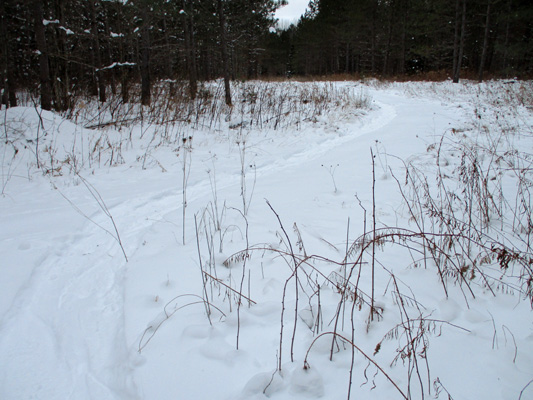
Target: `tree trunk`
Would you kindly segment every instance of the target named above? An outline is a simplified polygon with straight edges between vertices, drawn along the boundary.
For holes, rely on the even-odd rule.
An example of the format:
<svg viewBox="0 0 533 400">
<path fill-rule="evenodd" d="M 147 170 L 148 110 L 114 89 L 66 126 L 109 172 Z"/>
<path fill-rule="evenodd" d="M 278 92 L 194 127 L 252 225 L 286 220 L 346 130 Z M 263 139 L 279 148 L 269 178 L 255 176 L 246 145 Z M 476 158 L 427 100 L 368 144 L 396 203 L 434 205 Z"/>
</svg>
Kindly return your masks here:
<svg viewBox="0 0 533 400">
<path fill-rule="evenodd" d="M 454 35 L 453 56 L 452 75 L 455 83 L 455 78 L 457 69 L 458 57 L 459 50 L 460 32 L 460 20 L 461 12 L 460 4 L 461 0 L 456 0 L 455 11 L 455 24 Z"/>
<path fill-rule="evenodd" d="M 460 73 L 462 61 L 464 50 L 464 46 L 466 26 L 466 0 L 462 0 L 463 2 L 462 14 L 461 25 L 461 31 L 458 51 L 456 64 L 456 68 L 454 72 L 453 82 L 458 84 L 460 77 Z"/>
<path fill-rule="evenodd" d="M 104 72 L 101 68 L 102 68 L 102 61 L 100 45 L 100 36 L 97 23 L 96 14 L 96 9 L 95 0 L 89 0 L 89 7 L 91 15 L 91 33 L 93 34 L 94 48 L 94 56 L 96 71 L 96 75 L 98 83 L 98 87 L 99 99 L 103 104 L 106 100 L 106 88 Z"/>
<path fill-rule="evenodd" d="M 388 74 L 389 59 L 391 51 L 392 40 L 393 24 L 393 8 L 392 10 L 393 5 L 389 3 L 389 16 L 387 24 L 387 42 L 384 54 L 383 69 L 382 73 L 384 76 Z"/>
<path fill-rule="evenodd" d="M 479 75 L 478 79 L 480 83 L 483 81 L 483 74 L 486 60 L 488 45 L 489 36 L 490 32 L 489 26 L 490 20 L 490 10 L 491 2 L 492 1 L 488 0 L 487 5 L 487 10 L 485 28 L 483 44 L 482 52 L 479 70 Z"/>
<path fill-rule="evenodd" d="M 373 5 L 372 12 L 371 34 L 371 70 L 372 74 L 374 74 L 376 69 L 375 67 L 376 61 L 376 56 L 375 58 L 376 50 L 376 17 L 377 19 L 376 13 L 377 13 L 376 9 L 377 5 Z"/>
<path fill-rule="evenodd" d="M 220 29 L 220 40 L 222 61 L 223 73 L 224 84 L 225 92 L 225 101 L 228 106 L 232 105 L 231 93 L 230 82 L 230 75 L 228 57 L 227 51 L 226 24 L 223 2 L 222 0 L 218 0 L 218 6 Z"/>
<path fill-rule="evenodd" d="M 345 74 L 348 74 L 350 71 L 350 45 L 348 41 L 347 41 L 345 45 L 345 61 L 344 70 Z"/>
<path fill-rule="evenodd" d="M 128 75 L 129 67 L 125 66 L 120 68 L 121 96 L 123 103 L 128 103 L 129 99 L 129 88 Z M 132 42 L 125 44 L 125 40 L 124 36 L 120 36 L 118 44 L 119 57 L 119 61 L 122 63 L 126 62 L 125 53 L 125 47 L 129 48 L 133 47 Z M 118 30 L 120 33 L 124 32 L 124 25 L 123 27 L 124 16 L 120 3 L 116 3 L 116 12 L 119 17 L 117 18 L 118 24 Z"/>
<path fill-rule="evenodd" d="M 56 29 L 57 50 L 61 55 L 62 60 L 60 61 L 58 73 L 61 78 L 60 86 L 56 94 L 56 102 L 59 106 L 60 110 L 68 110 L 70 107 L 70 98 L 69 91 L 70 93 L 69 70 L 69 58 L 67 53 L 66 38 L 66 32 L 62 29 Z M 56 8 L 56 14 L 61 26 L 68 26 L 65 19 L 65 0 L 56 0 L 55 6 Z"/>
<path fill-rule="evenodd" d="M 15 80 L 13 74 L 13 65 L 11 64 L 11 60 L 8 60 L 7 79 L 8 85 L 7 89 L 8 93 L 8 99 L 10 107 L 16 107 L 17 105 L 16 88 Z"/>
<path fill-rule="evenodd" d="M 0 78 L 1 86 L 0 84 L 1 96 L 1 105 L 6 105 L 6 108 L 9 108 L 8 89 L 9 91 L 9 82 L 7 78 L 6 73 L 4 73 L 5 69 L 5 65 L 2 65 L 0 73 Z M 6 60 L 2 60 L 2 64 L 3 64 L 7 61 Z"/>
<path fill-rule="evenodd" d="M 150 64 L 150 34 L 149 30 L 150 26 L 149 22 L 147 6 L 143 3 L 141 14 L 142 19 L 143 19 L 141 31 L 141 64 L 140 68 L 141 76 L 141 101 L 142 105 L 150 105 L 151 101 L 151 87 Z"/>
<path fill-rule="evenodd" d="M 184 0 L 184 10 L 186 10 L 185 16 L 184 27 L 186 58 L 189 82 L 189 92 L 190 98 L 194 100 L 196 98 L 198 85 L 197 84 L 197 75 L 196 54 L 194 32 L 194 23 L 193 8 L 190 0 Z"/>
<path fill-rule="evenodd" d="M 52 106 L 52 96 L 51 83 L 48 54 L 45 33 L 45 27 L 43 24 L 43 9 L 41 0 L 33 0 L 33 12 L 34 24 L 35 38 L 39 55 L 39 72 L 41 101 L 41 108 L 45 110 L 51 110 Z"/>
<path fill-rule="evenodd" d="M 117 68 L 113 68 L 107 71 L 103 71 L 105 75 L 104 78 L 105 83 L 110 86 L 112 94 L 116 96 L 117 89 L 116 80 Z M 104 44 L 105 54 L 106 56 L 103 62 L 104 66 L 115 62 L 114 55 L 112 51 L 112 46 L 108 39 L 107 46 Z M 104 31 L 107 37 L 112 30 L 110 27 L 109 17 L 106 13 L 104 20 Z"/>
<path fill-rule="evenodd" d="M 13 72 L 14 71 L 13 58 L 11 47 L 11 43 L 7 26 L 8 23 L 6 13 L 2 3 L 0 19 L 0 33 L 4 39 L 2 51 L 0 53 L 2 57 L 1 63 L 2 73 L 1 77 L 3 86 L 2 104 L 13 107 L 17 107 L 16 88 Z"/>
<path fill-rule="evenodd" d="M 163 17 L 163 21 L 164 37 L 166 49 L 166 56 L 167 60 L 166 61 L 165 70 L 167 77 L 169 81 L 169 94 L 172 98 L 175 94 L 174 74 L 173 69 L 173 62 L 170 42 L 169 39 L 169 35 L 167 23 L 166 13 Z"/>
<path fill-rule="evenodd" d="M 406 73 L 405 65 L 406 55 L 406 38 L 407 26 L 409 18 L 409 5 L 404 2 L 402 9 L 402 19 L 400 39 L 401 43 L 400 44 L 400 52 L 398 64 L 398 72 L 402 75 Z"/>
<path fill-rule="evenodd" d="M 508 8 L 506 17 L 505 30 L 504 48 L 503 53 L 502 68 L 505 74 L 505 77 L 509 77 L 508 68 L 508 52 L 509 40 L 510 26 L 511 6 L 511 0 L 509 0 L 507 3 Z"/>
</svg>

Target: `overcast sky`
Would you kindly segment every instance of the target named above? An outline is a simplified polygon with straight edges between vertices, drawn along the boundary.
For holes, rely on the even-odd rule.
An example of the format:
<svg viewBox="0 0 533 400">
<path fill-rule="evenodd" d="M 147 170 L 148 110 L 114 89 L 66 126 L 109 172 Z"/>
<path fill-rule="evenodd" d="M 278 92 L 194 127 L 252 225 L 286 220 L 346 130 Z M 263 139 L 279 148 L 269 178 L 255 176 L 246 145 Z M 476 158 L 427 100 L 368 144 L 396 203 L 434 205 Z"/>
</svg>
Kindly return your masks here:
<svg viewBox="0 0 533 400">
<path fill-rule="evenodd" d="M 296 22 L 299 18 L 304 12 L 310 0 L 288 0 L 288 5 L 278 9 L 276 13 L 276 17 L 280 19 L 280 21 Z"/>
</svg>

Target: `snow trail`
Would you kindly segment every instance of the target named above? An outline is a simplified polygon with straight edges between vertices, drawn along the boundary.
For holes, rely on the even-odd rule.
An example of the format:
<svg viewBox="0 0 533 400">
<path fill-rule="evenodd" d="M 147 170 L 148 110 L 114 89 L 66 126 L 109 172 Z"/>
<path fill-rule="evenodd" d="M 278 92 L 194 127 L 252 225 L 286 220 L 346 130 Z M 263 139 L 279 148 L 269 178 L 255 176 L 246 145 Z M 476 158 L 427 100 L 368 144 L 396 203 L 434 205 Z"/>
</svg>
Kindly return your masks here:
<svg viewBox="0 0 533 400">
<path fill-rule="evenodd" d="M 101 246 L 101 231 L 95 230 L 88 221 L 86 228 L 72 239 L 49 251 L 40 265 L 35 268 L 29 281 L 16 297 L 12 307 L 6 314 L 0 327 L 0 357 L 3 365 L 0 371 L 0 399 L 26 399 L 35 398 L 58 399 L 133 399 L 137 398 L 135 386 L 131 380 L 131 369 L 130 356 L 124 340 L 124 312 L 123 273 L 124 261 L 120 259 L 116 244 L 109 242 Z"/>
<path fill-rule="evenodd" d="M 131 350 L 126 343 L 124 328 L 124 282 L 125 264 L 116 243 L 107 235 L 106 243 L 102 244 L 103 231 L 87 220 L 83 230 L 47 254 L 45 258 L 33 272 L 30 280 L 19 294 L 0 325 L 0 355 L 4 361 L 0 376 L 0 397 L 7 400 L 33 398 L 62 399 L 135 399 L 140 397 L 132 376 L 133 364 Z M 257 167 L 257 176 L 262 179 L 299 166 L 347 146 L 362 137 L 388 131 L 398 118 L 398 96 L 379 96 L 379 92 L 373 92 L 372 96 L 380 97 L 375 103 L 377 109 L 361 120 L 342 127 L 342 132 L 282 159 L 273 156 Z M 114 218 L 119 221 L 127 254 L 132 255 L 140 245 L 145 232 L 163 215 L 169 214 L 181 208 L 179 190 L 159 190 L 135 199 L 117 198 L 111 212 Z M 188 187 L 191 202 L 211 195 L 209 183 L 204 179 Z M 239 174 L 222 174 L 217 176 L 219 190 L 223 191 L 239 184 Z M 100 224 L 106 225 L 105 216 L 98 212 L 90 217 Z"/>
<path fill-rule="evenodd" d="M 126 264 L 117 242 L 91 221 L 84 220 L 63 228 L 64 234 L 50 237 L 56 242 L 43 249 L 30 275 L 0 322 L 0 399 L 95 400 L 191 398 L 263 398 L 261 391 L 272 376 L 279 330 L 279 291 L 284 277 L 268 276 L 270 265 L 265 265 L 267 278 L 252 288 L 252 298 L 264 296 L 265 301 L 243 312 L 242 348 L 237 352 L 233 346 L 236 322 L 235 312 L 211 328 L 199 307 L 186 314 L 178 314 L 158 331 L 140 357 L 137 353 L 140 338 L 146 326 L 165 317 L 162 308 L 168 299 L 186 293 L 195 293 L 200 285 L 193 216 L 213 200 L 210 182 L 205 172 L 211 160 L 208 140 L 194 149 L 190 168 L 193 172 L 187 191 L 187 246 L 181 246 L 181 209 L 181 158 L 164 160 L 169 173 L 119 168 L 88 178 L 100 190 L 118 227 L 130 263 Z M 409 96 L 399 91 L 368 88 L 375 107 L 364 116 L 349 122 L 324 120 L 296 135 L 274 132 L 272 137 L 255 137 L 251 131 L 246 162 L 253 163 L 255 171 L 248 171 L 249 179 L 257 179 L 250 221 L 251 235 L 262 241 L 271 240 L 279 226 L 262 200 L 268 198 L 288 225 L 296 221 L 307 240 L 326 238 L 336 245 L 345 241 L 345 220 L 359 211 L 354 193 L 369 204 L 371 181 L 370 148 L 379 148 L 385 158 L 388 153 L 405 159 L 426 150 L 426 146 L 457 123 L 465 123 L 464 109 L 433 99 Z M 279 399 L 306 398 L 306 394 L 342 398 L 341 389 L 331 389 L 340 367 L 331 363 L 314 367 L 308 375 L 296 363 L 286 367 L 286 378 L 277 377 L 270 391 Z M 219 200 L 239 205 L 240 166 L 237 147 L 217 142 L 219 155 L 216 177 Z M 383 170 L 378 190 L 380 220 L 388 221 L 390 208 L 398 206 L 392 195 L 397 183 L 385 177 L 388 166 L 402 164 L 391 156 L 385 165 L 375 165 Z M 74 211 L 64 212 L 50 201 L 41 205 L 28 201 L 26 210 L 20 205 L 16 215 L 40 220 L 42 224 L 50 224 L 64 214 L 71 218 Z M 110 221 L 81 187 L 72 189 L 75 204 L 93 205 L 89 217 L 102 226 L 109 227 Z M 443 311 L 452 322 L 462 318 L 458 304 L 441 301 Z M 336 173 L 339 192 L 335 194 L 324 167 L 341 164 Z M 23 222 L 7 218 L 16 234 L 24 231 Z M 236 232 L 236 243 L 227 246 L 243 246 Z M 257 337 L 267 338 L 264 343 L 256 343 Z M 54 229 L 42 229 L 41 236 Z M 273 340 L 266 334 L 275 331 Z M 361 337 L 362 342 L 376 339 Z"/>
</svg>

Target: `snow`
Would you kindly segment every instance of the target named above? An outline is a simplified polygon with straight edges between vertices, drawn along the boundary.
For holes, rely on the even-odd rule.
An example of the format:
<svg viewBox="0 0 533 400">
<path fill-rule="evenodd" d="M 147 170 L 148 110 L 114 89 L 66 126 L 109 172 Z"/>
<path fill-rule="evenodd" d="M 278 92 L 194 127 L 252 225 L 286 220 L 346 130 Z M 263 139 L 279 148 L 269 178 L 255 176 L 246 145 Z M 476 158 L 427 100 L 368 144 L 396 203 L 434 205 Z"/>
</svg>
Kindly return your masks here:
<svg viewBox="0 0 533 400">
<path fill-rule="evenodd" d="M 417 229 L 401 194 L 413 195 L 405 182 L 405 164 L 414 166 L 435 186 L 437 162 L 446 182 L 460 194 L 454 173 L 461 165 L 459 146 L 493 145 L 498 154 L 531 153 L 533 118 L 529 94 L 533 92 L 532 82 L 396 83 L 369 82 L 275 83 L 267 96 L 263 83 L 234 84 L 234 112 L 219 104 L 215 116 L 163 125 L 142 119 L 116 126 L 107 123 L 120 117 L 89 103 L 80 105 L 71 118 L 29 106 L 2 110 L 2 195 L 0 199 L 0 399 L 172 399 L 176 398 L 255 399 L 347 398 L 352 347 L 339 337 L 330 362 L 332 335 L 340 294 L 331 282 L 343 280 L 345 249 L 372 228 L 372 199 L 375 194 L 376 228 Z M 355 303 L 353 340 L 350 317 L 353 298 L 342 305 L 337 333 L 355 344 L 351 399 L 402 399 L 400 391 L 412 398 L 431 397 L 518 399 L 532 398 L 533 324 L 531 304 L 519 282 L 520 268 L 513 264 L 505 274 L 495 262 L 485 266 L 495 294 L 478 277 L 469 281 L 472 290 L 448 277 L 447 296 L 434 263 L 424 264 L 416 250 L 384 243 L 376 247 L 375 306 L 382 314 L 369 323 L 369 305 Z M 511 201 L 505 211 L 513 215 L 518 179 L 508 167 L 493 175 Z M 359 288 L 365 301 L 371 293 L 370 248 L 362 264 Z M 401 353 L 406 334 L 419 334 L 416 360 Z M 494 233 L 495 242 L 519 246 L 520 231 L 505 225 L 507 237 Z M 299 265 L 298 305 L 288 238 L 298 260 L 308 260 Z M 530 170 L 532 159 L 513 159 L 523 171 Z M 220 82 L 208 88 L 222 98 Z M 407 315 L 414 326 L 409 332 L 403 329 Z M 438 161 L 432 148 L 444 142 Z M 374 155 L 375 193 L 373 187 L 371 149 Z M 326 100 L 315 106 L 311 99 L 320 95 Z M 520 226 L 511 215 L 505 224 Z M 421 377 L 419 382 L 413 362 L 417 360 Z M 282 96 L 294 97 L 294 102 L 280 102 Z M 491 223 L 496 232 L 501 221 L 494 219 Z"/>
<path fill-rule="evenodd" d="M 50 24 L 59 24 L 60 22 L 60 21 L 56 19 L 54 20 L 49 20 L 43 19 L 42 23 L 43 23 L 44 26 L 46 26 Z"/>
<path fill-rule="evenodd" d="M 63 30 L 64 30 L 67 35 L 73 35 L 75 34 L 71 29 L 63 27 L 63 26 L 58 27 Z"/>
<path fill-rule="evenodd" d="M 127 62 L 113 62 L 113 63 L 107 66 L 106 66 L 96 70 L 98 71 L 103 70 L 112 69 L 116 67 L 129 66 L 133 66 L 137 65 L 135 63 Z"/>
</svg>

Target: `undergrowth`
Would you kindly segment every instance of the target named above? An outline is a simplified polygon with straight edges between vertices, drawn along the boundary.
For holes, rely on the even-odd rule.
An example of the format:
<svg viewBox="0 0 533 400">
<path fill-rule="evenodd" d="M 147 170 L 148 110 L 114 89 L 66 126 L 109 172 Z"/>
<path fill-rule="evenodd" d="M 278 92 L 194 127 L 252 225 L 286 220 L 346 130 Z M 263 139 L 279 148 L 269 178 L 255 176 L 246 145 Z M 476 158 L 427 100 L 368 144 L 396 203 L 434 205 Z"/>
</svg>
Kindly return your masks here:
<svg viewBox="0 0 533 400">
<path fill-rule="evenodd" d="M 313 348 L 317 341 L 331 340 L 329 359 L 333 359 L 347 350 L 352 351 L 346 397 L 351 397 L 357 359 L 361 358 L 368 365 L 359 372 L 375 387 L 377 376 L 382 375 L 403 398 L 410 399 L 442 394 L 452 396 L 431 370 L 431 339 L 442 335 L 445 328 L 468 334 L 467 328 L 434 318 L 407 283 L 400 281 L 392 271 L 400 266 L 389 264 L 395 253 L 408 252 L 411 262 L 401 267 L 434 271 L 439 280 L 444 296 L 461 302 L 468 308 L 472 300 L 485 293 L 495 297 L 502 294 L 512 295 L 533 305 L 533 269 L 531 195 L 533 184 L 533 153 L 520 146 L 521 137 L 532 133 L 519 117 L 516 125 L 511 125 L 505 115 L 525 115 L 517 108 L 528 107 L 530 86 L 514 86 L 498 97 L 491 93 L 491 87 L 485 92 L 474 94 L 472 122 L 463 127 L 449 129 L 427 147 L 427 153 L 404 162 L 404 173 L 399 177 L 391 168 L 390 173 L 396 182 L 400 199 L 403 205 L 399 226 L 376 226 L 375 197 L 367 208 L 373 210 L 369 225 L 364 206 L 364 231 L 356 239 L 347 242 L 344 258 L 334 259 L 308 251 L 296 222 L 288 231 L 274 208 L 267 202 L 279 224 L 276 244 L 251 245 L 227 258 L 223 265 L 229 269 L 242 264 L 243 271 L 261 263 L 267 256 L 283 260 L 287 270 L 280 306 L 280 329 L 276 371 L 280 374 L 286 358 L 293 362 L 302 359 L 303 354 L 296 354 L 295 343 L 303 337 L 297 326 L 304 324 L 313 332 L 314 340 L 310 342 L 303 363 L 304 369 L 312 368 Z M 367 331 L 384 320 L 384 312 L 393 314 L 398 322 L 388 328 L 372 354 L 357 344 L 356 335 L 363 322 Z M 391 309 L 376 300 L 374 289 L 374 267 L 381 278 L 388 277 L 387 293 L 397 310 Z M 337 293 L 338 304 L 334 307 L 323 304 L 321 297 L 326 287 Z M 395 381 L 398 366 L 406 373 L 403 386 Z M 500 108 L 483 109 L 478 106 L 489 98 Z M 384 359 L 384 351 L 389 359 L 389 366 L 377 362 Z M 206 284 L 212 289 L 219 284 L 212 280 Z M 361 320 L 361 312 L 368 316 Z M 292 303 L 294 310 L 287 308 Z"/>
<path fill-rule="evenodd" d="M 246 82 L 236 81 L 232 83 L 234 106 L 225 105 L 223 85 L 221 81 L 202 83 L 195 100 L 189 99 L 186 82 L 174 82 L 171 95 L 168 81 L 154 84 L 151 105 L 140 106 L 140 88 L 132 86 L 130 100 L 125 103 L 119 93 L 111 94 L 105 103 L 101 103 L 95 98 L 78 95 L 72 98 L 72 107 L 60 116 L 73 123 L 72 137 L 66 141 L 72 143 L 65 148 L 64 140 L 59 140 L 63 123 L 56 114 L 44 112 L 36 106 L 37 100 L 28 93 L 21 94 L 21 103 L 28 108 L 22 113 L 10 118 L 11 110 L 5 110 L 2 125 L 4 140 L 2 164 L 8 175 L 11 165 L 20 163 L 22 153 L 27 157 L 24 161 L 30 169 L 38 168 L 44 175 L 55 176 L 70 174 L 74 175 L 87 169 L 117 166 L 125 163 L 123 155 L 126 148 L 141 147 L 145 152 L 136 159 L 143 169 L 153 166 L 166 170 L 154 156 L 154 151 L 163 146 L 174 146 L 177 152 L 183 153 L 196 131 L 202 130 L 219 136 L 220 132 L 235 132 L 239 135 L 242 131 L 300 129 L 303 125 L 316 123 L 325 114 L 348 112 L 353 113 L 370 107 L 370 100 L 362 90 L 333 83 L 281 83 L 256 81 Z M 4 176 L 3 187 L 7 186 L 8 176 Z"/>
<path fill-rule="evenodd" d="M 433 317 L 408 284 L 397 277 L 390 264 L 391 256 L 403 252 L 409 254 L 410 262 L 400 268 L 424 269 L 435 272 L 445 297 L 461 296 L 460 300 L 466 307 L 481 293 L 514 295 L 533 306 L 533 222 L 531 204 L 533 181 L 533 153 L 521 146 L 521 139 L 533 133 L 521 116 L 533 106 L 532 85 L 501 82 L 480 87 L 464 86 L 453 87 L 448 94 L 437 83 L 426 90 L 436 96 L 452 97 L 459 95 L 471 98 L 471 124 L 451 128 L 427 146 L 427 153 L 405 161 L 402 175 L 389 171 L 395 181 L 402 208 L 398 226 L 377 226 L 375 196 L 370 204 L 359 203 L 364 215 L 363 230 L 352 240 L 347 231 L 344 255 L 337 260 L 307 248 L 297 223 L 288 230 L 272 204 L 266 202 L 278 227 L 274 243 L 250 244 L 248 215 L 253 189 L 246 191 L 246 142 L 240 141 L 242 210 L 228 207 L 218 199 L 215 170 L 210 173 L 212 200 L 195 217 L 196 242 L 203 289 L 202 295 L 179 295 L 166 305 L 162 319 L 146 330 L 139 343 L 139 352 L 146 347 L 161 325 L 178 311 L 191 305 L 202 305 L 211 322 L 213 312 L 220 316 L 237 312 L 236 348 L 240 347 L 241 307 L 255 305 L 250 278 L 252 268 L 260 269 L 265 258 L 282 261 L 285 271 L 280 307 L 279 346 L 276 352 L 276 373 L 281 373 L 285 361 L 299 362 L 308 370 L 319 356 L 312 351 L 318 341 L 330 340 L 328 356 L 330 360 L 351 352 L 347 393 L 349 399 L 357 370 L 375 387 L 378 376 L 383 376 L 405 400 L 443 393 L 452 396 L 431 370 L 431 345 L 433 337 L 441 335 L 444 327 L 467 333 L 466 328 Z M 59 159 L 50 141 L 44 151 L 39 145 L 52 131 L 41 121 L 33 142 L 21 137 L 25 121 L 14 124 L 5 134 L 6 148 L 13 148 L 12 164 L 21 145 L 31 148 L 39 168 L 51 175 L 64 173 L 66 165 L 75 173 L 91 165 L 112 165 L 122 162 L 122 147 L 132 145 L 134 127 L 140 125 L 140 136 L 152 134 L 141 161 L 144 168 L 154 148 L 168 144 L 175 146 L 183 161 L 183 219 L 185 224 L 186 194 L 194 129 L 227 130 L 238 132 L 271 129 L 298 129 L 303 123 L 313 123 L 332 109 L 369 108 L 369 99 L 358 90 L 333 84 L 257 82 L 237 82 L 233 84 L 234 107 L 225 105 L 222 82 L 212 82 L 201 87 L 197 98 L 190 102 L 183 87 L 169 97 L 164 83 L 156 86 L 151 107 L 142 107 L 135 103 L 123 103 L 118 95 L 102 105 L 92 100 L 77 100 L 77 108 L 64 116 L 101 136 L 87 136 L 82 155 L 74 150 Z M 388 325 L 371 351 L 358 345 L 355 334 L 370 330 L 385 320 Z M 216 256 L 222 253 L 229 230 L 245 244 L 220 265 Z M 384 295 L 391 299 L 387 306 L 376 299 L 374 273 L 388 281 Z M 313 340 L 306 343 L 306 354 L 297 354 L 298 342 L 306 340 L 301 330 L 312 332 Z M 324 304 L 323 297 L 326 289 L 335 293 L 336 304 Z M 405 376 L 402 384 L 397 383 L 400 367 Z M 329 168 L 335 190 L 334 167 Z M 10 177 L 3 175 L 3 190 Z M 374 86 L 394 84 L 373 81 Z M 360 368 L 356 362 L 361 359 L 366 367 Z M 395 318 L 384 318 L 387 312 Z"/>
</svg>

